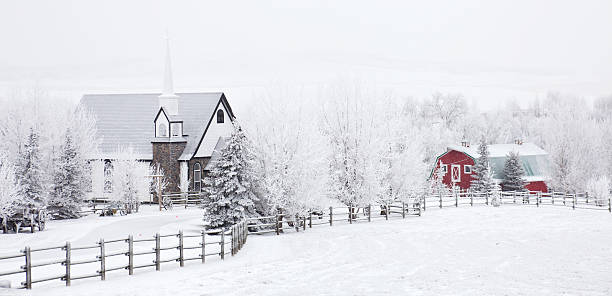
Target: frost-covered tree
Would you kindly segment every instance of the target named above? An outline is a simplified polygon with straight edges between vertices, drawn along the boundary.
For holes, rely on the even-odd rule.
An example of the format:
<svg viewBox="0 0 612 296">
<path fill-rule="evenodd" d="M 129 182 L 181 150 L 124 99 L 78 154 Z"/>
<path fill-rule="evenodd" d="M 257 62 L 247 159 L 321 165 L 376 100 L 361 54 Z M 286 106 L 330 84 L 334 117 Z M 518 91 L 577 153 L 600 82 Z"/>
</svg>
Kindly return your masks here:
<svg viewBox="0 0 612 296">
<path fill-rule="evenodd" d="M 489 192 L 491 189 L 490 185 L 492 181 L 490 178 L 490 167 L 488 146 L 485 138 L 483 137 L 480 141 L 478 152 L 479 156 L 475 163 L 473 169 L 471 185 L 471 189 L 477 192 Z"/>
<path fill-rule="evenodd" d="M 140 202 L 139 201 L 141 196 L 146 196 L 149 192 L 151 180 L 146 176 L 150 175 L 150 167 L 145 162 L 138 160 L 136 155 L 130 147 L 126 149 L 121 149 L 117 155 L 117 158 L 112 161 L 111 177 L 112 183 L 112 199 L 121 203 L 128 212 L 133 212 L 138 211 Z"/>
<path fill-rule="evenodd" d="M 41 154 L 39 144 L 39 132 L 34 128 L 30 128 L 30 132 L 26 142 L 21 149 L 17 164 L 17 174 L 20 185 L 21 184 L 19 192 L 19 209 L 28 211 L 44 209 L 46 205 L 45 194 L 45 186 L 46 182 L 44 173 L 41 166 Z"/>
<path fill-rule="evenodd" d="M 503 189 L 506 191 L 524 191 L 526 183 L 524 178 L 525 174 L 520 158 L 518 153 L 510 152 L 508 155 L 505 163 L 503 172 L 504 176 L 502 181 Z"/>
<path fill-rule="evenodd" d="M 205 220 L 209 222 L 209 227 L 216 229 L 219 228 L 225 228 L 238 222 L 245 217 L 251 217 L 256 215 L 255 204 L 258 200 L 254 190 L 254 175 L 249 165 L 254 161 L 249 142 L 244 133 L 238 124 L 234 122 L 234 129 L 225 146 L 220 152 L 220 157 L 213 165 L 211 172 L 204 180 L 205 185 L 204 190 L 208 195 L 203 204 L 205 211 Z"/>
<path fill-rule="evenodd" d="M 86 177 L 83 169 L 86 163 L 73 139 L 73 134 L 71 129 L 67 129 L 64 143 L 61 147 L 61 153 L 57 161 L 57 167 L 53 175 L 52 190 L 49 197 L 48 205 L 48 209 L 56 219 L 71 219 L 80 217 L 80 210 L 86 190 Z"/>
<path fill-rule="evenodd" d="M 587 191 L 590 198 L 594 199 L 597 205 L 605 205 L 612 196 L 612 185 L 610 181 L 607 176 L 600 176 L 589 180 L 587 187 Z"/>
<path fill-rule="evenodd" d="M 8 160 L 6 156 L 0 156 L 0 218 L 2 218 L 3 222 L 6 222 L 6 218 L 12 216 L 16 212 L 17 208 L 17 203 L 20 186 L 17 180 L 15 173 L 15 168 Z M 0 225 L 0 227 L 6 228 L 6 225 Z"/>
</svg>

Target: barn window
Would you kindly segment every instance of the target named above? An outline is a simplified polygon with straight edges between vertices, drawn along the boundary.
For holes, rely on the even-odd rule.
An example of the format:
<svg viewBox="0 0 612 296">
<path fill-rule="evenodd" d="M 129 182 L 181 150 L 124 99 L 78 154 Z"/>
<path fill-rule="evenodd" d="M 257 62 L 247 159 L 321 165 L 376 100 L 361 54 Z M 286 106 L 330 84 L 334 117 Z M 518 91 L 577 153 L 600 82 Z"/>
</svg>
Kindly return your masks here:
<svg viewBox="0 0 612 296">
<path fill-rule="evenodd" d="M 222 111 L 221 109 L 217 111 L 217 123 L 224 123 L 224 114 L 223 109 Z"/>
<path fill-rule="evenodd" d="M 448 171 L 448 165 L 443 165 L 442 164 L 441 169 L 443 173 L 443 175 L 446 175 Z"/>
<path fill-rule="evenodd" d="M 197 192 L 201 191 L 201 181 L 202 177 L 201 173 L 201 166 L 199 162 L 195 162 L 193 170 L 194 170 L 194 175 L 193 179 L 194 185 L 194 191 L 198 191 Z"/>
<path fill-rule="evenodd" d="M 471 174 L 472 172 L 472 166 L 470 165 L 464 165 L 464 173 L 467 174 Z"/>
</svg>

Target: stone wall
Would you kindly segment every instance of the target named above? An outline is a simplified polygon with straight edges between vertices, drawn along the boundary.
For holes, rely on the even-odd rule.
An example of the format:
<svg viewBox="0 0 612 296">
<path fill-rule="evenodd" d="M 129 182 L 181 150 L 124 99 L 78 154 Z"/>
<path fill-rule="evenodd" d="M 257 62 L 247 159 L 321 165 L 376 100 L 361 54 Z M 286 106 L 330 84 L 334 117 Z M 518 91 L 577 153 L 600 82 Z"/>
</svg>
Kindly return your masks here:
<svg viewBox="0 0 612 296">
<path fill-rule="evenodd" d="M 186 146 L 186 142 L 153 142 L 153 158 L 152 165 L 159 165 L 164 171 L 169 183 L 164 192 L 179 192 L 180 178 L 180 164 L 178 160 Z"/>
</svg>

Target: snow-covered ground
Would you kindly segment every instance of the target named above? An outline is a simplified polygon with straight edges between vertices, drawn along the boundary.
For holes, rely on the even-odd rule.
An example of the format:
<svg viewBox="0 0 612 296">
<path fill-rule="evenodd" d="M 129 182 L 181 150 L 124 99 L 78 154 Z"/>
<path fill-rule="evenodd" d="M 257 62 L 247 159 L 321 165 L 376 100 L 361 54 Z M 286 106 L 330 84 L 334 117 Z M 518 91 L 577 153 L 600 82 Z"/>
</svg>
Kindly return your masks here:
<svg viewBox="0 0 612 296">
<path fill-rule="evenodd" d="M 128 276 L 121 272 L 103 282 L 96 279 L 74 281 L 71 288 L 62 287 L 60 282 L 36 287 L 32 291 L 0 290 L 0 295 L 269 295 L 554 295 L 612 295 L 612 216 L 607 212 L 548 207 L 503 206 L 499 208 L 487 207 L 429 210 L 422 217 L 366 222 L 350 225 L 319 226 L 300 233 L 291 232 L 280 236 L 251 236 L 240 253 L 224 262 L 216 260 L 207 263 L 189 262 L 183 269 L 171 264 L 157 272 L 151 269 L 136 270 L 134 276 Z M 199 210 L 166 212 L 161 218 L 151 211 L 129 217 L 110 219 L 106 226 L 115 228 L 107 231 L 98 218 L 90 217 L 96 224 L 65 222 L 75 228 L 73 240 L 90 242 L 98 237 L 140 232 L 151 234 L 168 222 L 168 231 L 178 227 L 197 227 Z M 35 234 L 51 242 L 56 232 L 58 242 L 68 239 L 72 231 L 61 231 L 61 223 L 52 223 L 48 233 Z M 1 253 L 36 239 L 23 233 L 16 242 L 8 236 L 1 236 Z M 77 229 L 86 232 L 77 234 Z"/>
</svg>

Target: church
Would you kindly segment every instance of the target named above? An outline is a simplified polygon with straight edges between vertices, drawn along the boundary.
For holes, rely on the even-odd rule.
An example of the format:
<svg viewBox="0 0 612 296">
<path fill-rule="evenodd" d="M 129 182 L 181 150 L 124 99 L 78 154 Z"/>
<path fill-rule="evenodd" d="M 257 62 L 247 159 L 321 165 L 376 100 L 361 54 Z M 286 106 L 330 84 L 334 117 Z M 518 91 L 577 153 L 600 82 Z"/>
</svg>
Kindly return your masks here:
<svg viewBox="0 0 612 296">
<path fill-rule="evenodd" d="M 111 194 L 112 187 L 108 185 L 108 172 L 121 149 L 131 148 L 137 159 L 154 166 L 162 168 L 169 183 L 164 192 L 200 191 L 203 185 L 203 179 L 206 171 L 210 169 L 210 160 L 216 150 L 225 145 L 224 138 L 230 136 L 233 128 L 232 123 L 235 117 L 224 92 L 174 93 L 169 45 L 167 43 L 163 93 L 85 94 L 80 101 L 81 106 L 90 111 L 96 120 L 97 136 L 99 143 L 99 154 L 90 160 L 92 175 L 92 185 L 91 198 L 105 198 Z M 140 201 L 149 201 L 151 196 L 143 196 Z"/>
</svg>

